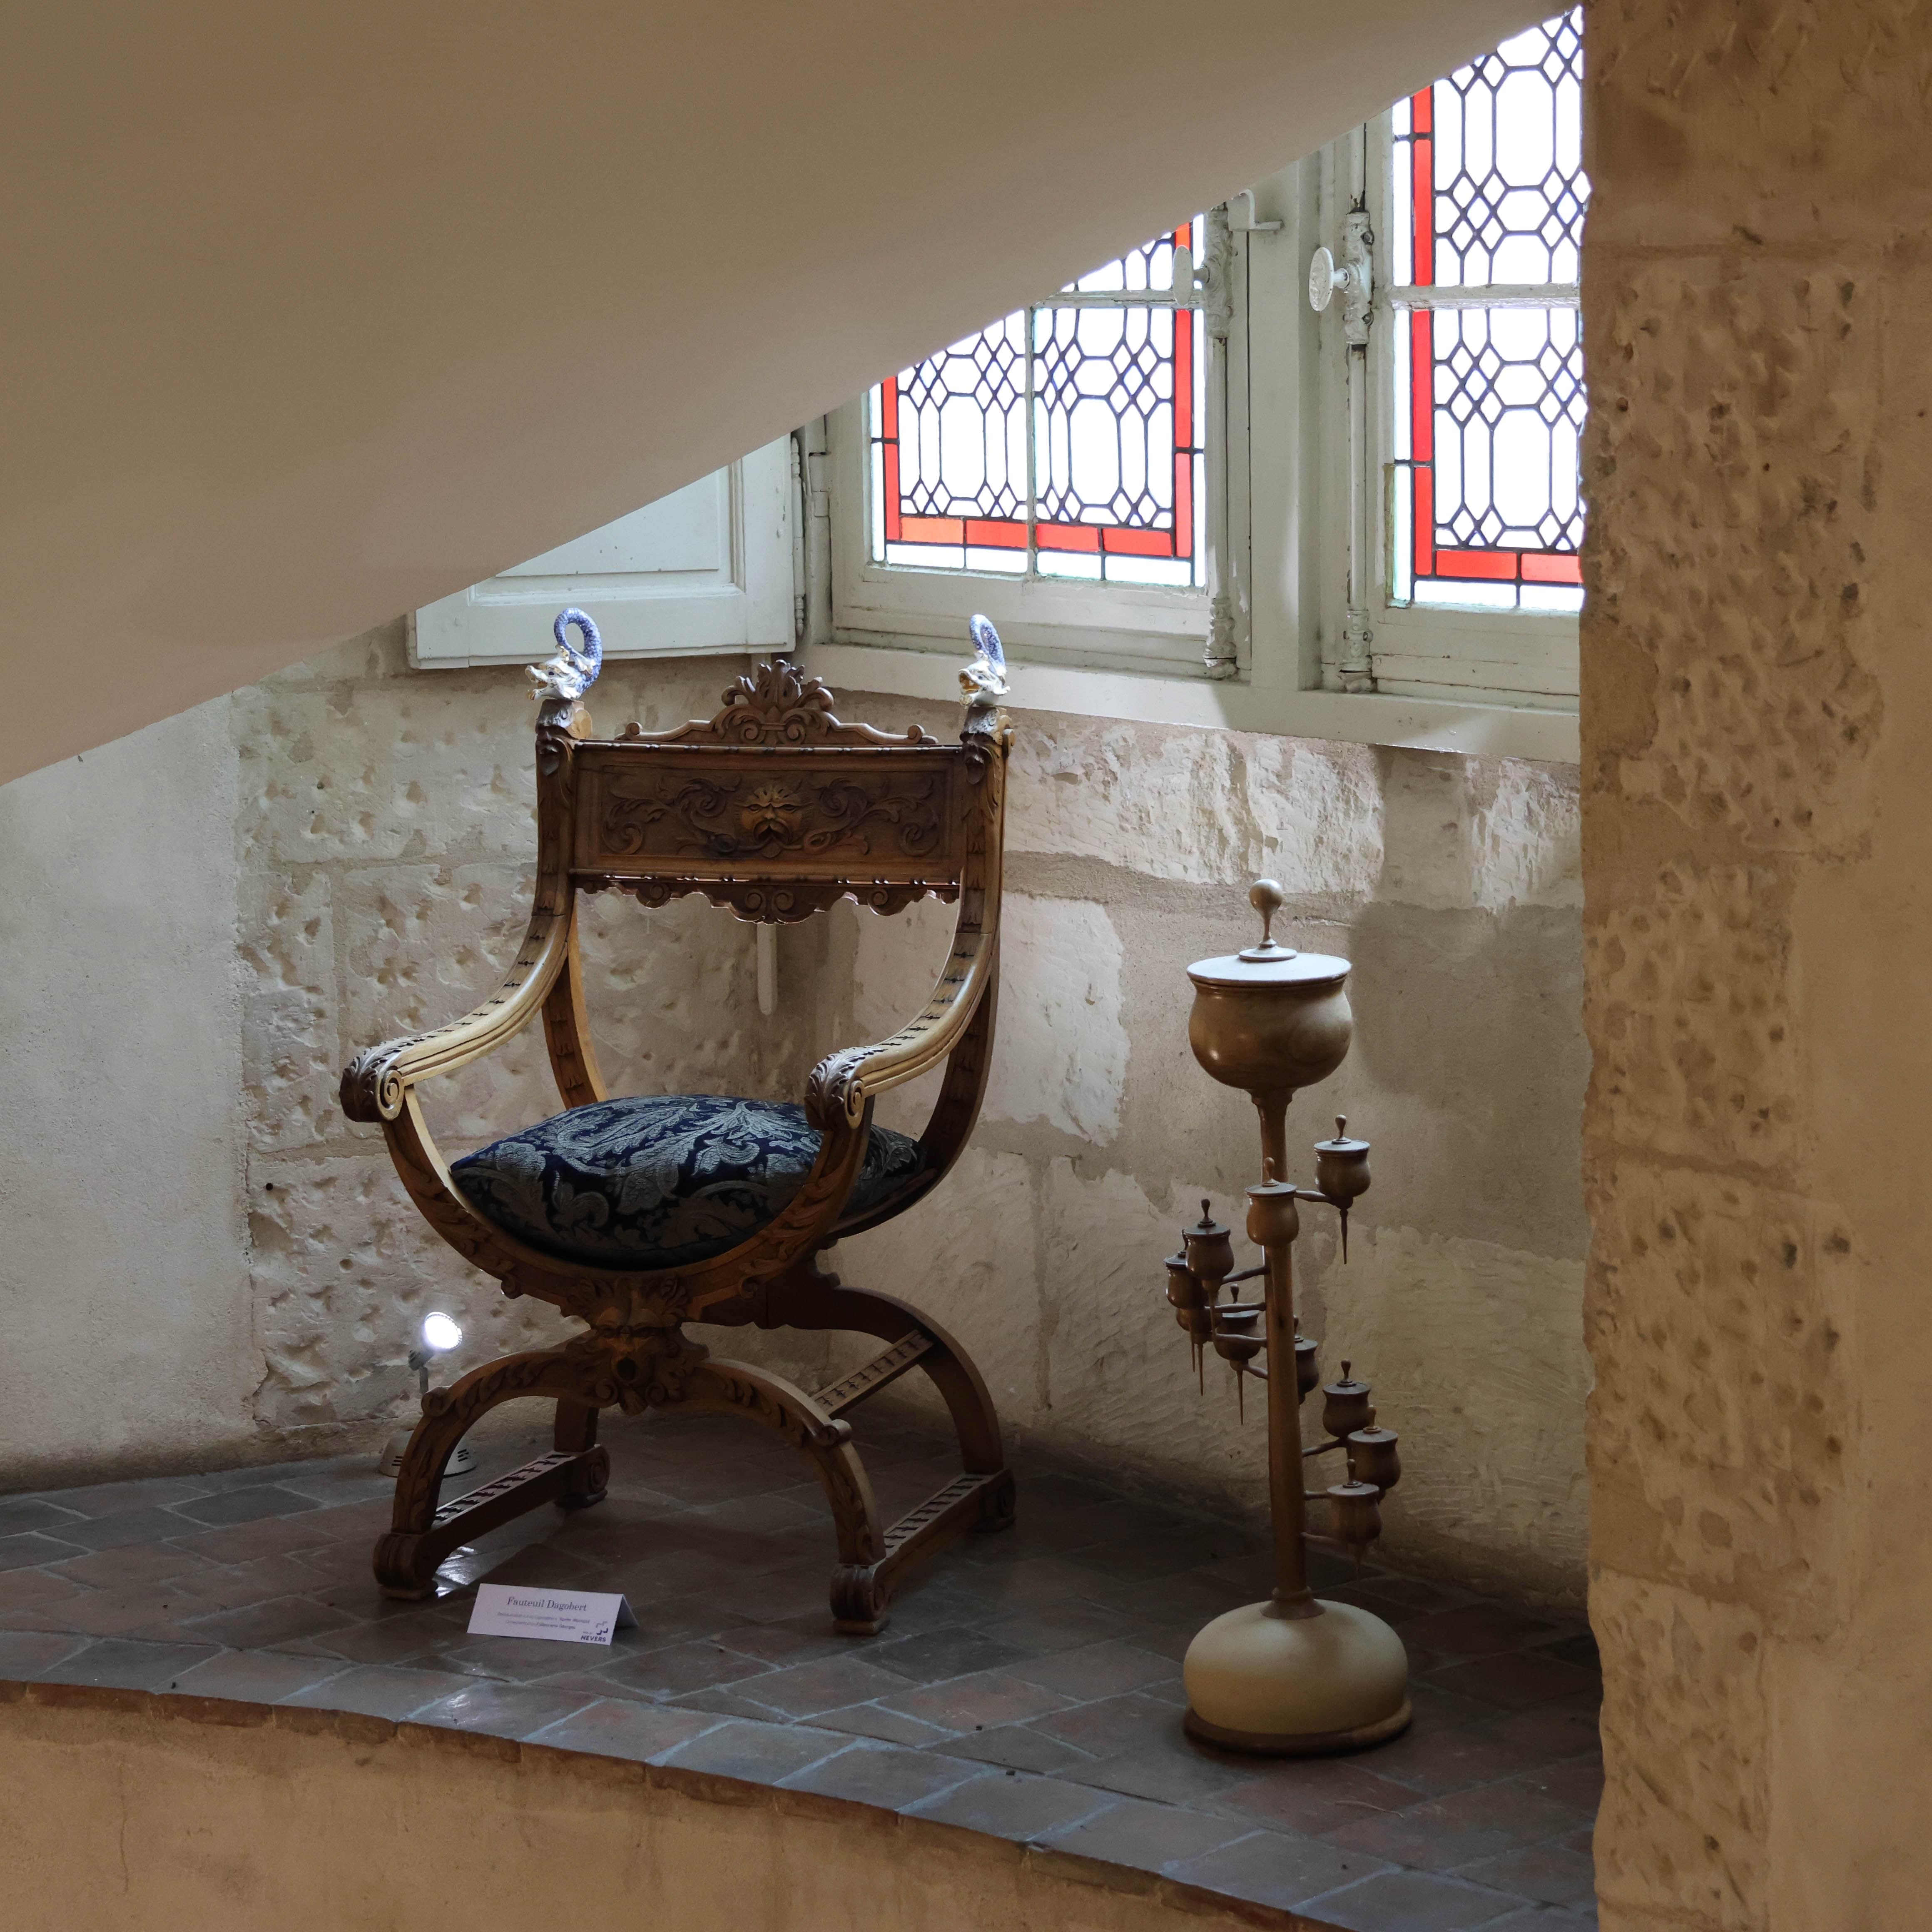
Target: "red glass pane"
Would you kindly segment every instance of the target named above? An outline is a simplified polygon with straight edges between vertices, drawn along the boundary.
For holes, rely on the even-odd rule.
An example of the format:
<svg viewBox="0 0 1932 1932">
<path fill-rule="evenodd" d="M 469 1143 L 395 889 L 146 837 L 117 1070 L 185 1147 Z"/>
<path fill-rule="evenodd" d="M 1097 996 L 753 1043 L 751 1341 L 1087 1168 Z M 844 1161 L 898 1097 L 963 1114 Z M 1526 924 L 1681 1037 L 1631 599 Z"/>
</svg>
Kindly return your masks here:
<svg viewBox="0 0 1932 1932">
<path fill-rule="evenodd" d="M 889 530 L 896 521 L 901 534 L 896 540 L 907 543 L 941 545 L 956 549 L 964 544 L 965 524 L 962 519 L 901 516 L 895 519 L 889 508 L 887 515 Z"/>
<path fill-rule="evenodd" d="M 1434 481 L 1432 472 L 1426 464 L 1418 464 L 1412 466 L 1414 550 L 1413 569 L 1418 578 L 1434 575 Z"/>
<path fill-rule="evenodd" d="M 1107 554 L 1170 557 L 1175 554 L 1175 539 L 1171 530 L 1108 528 L 1101 530 L 1102 548 Z"/>
<path fill-rule="evenodd" d="M 1193 458 L 1196 451 L 1193 416 L 1195 313 L 1185 309 L 1174 311 L 1173 400 L 1173 509 L 1165 524 L 1171 539 L 1165 554 L 1186 558 L 1192 556 Z M 1174 239 L 1177 246 L 1185 244 L 1189 230 L 1175 230 Z"/>
<path fill-rule="evenodd" d="M 1434 280 L 1433 89 L 1425 88 L 1411 98 L 1412 134 L 1412 147 L 1414 279 L 1416 285 L 1432 285 Z"/>
<path fill-rule="evenodd" d="M 1036 525 L 1036 541 L 1039 548 L 1066 553 L 1087 553 L 1098 554 L 1101 549 L 1101 532 L 1096 526 L 1043 523 Z"/>
<path fill-rule="evenodd" d="M 1518 581 L 1520 566 L 1524 553 L 1484 550 L 1438 548 L 1435 552 L 1434 575 L 1467 580 Z"/>
</svg>

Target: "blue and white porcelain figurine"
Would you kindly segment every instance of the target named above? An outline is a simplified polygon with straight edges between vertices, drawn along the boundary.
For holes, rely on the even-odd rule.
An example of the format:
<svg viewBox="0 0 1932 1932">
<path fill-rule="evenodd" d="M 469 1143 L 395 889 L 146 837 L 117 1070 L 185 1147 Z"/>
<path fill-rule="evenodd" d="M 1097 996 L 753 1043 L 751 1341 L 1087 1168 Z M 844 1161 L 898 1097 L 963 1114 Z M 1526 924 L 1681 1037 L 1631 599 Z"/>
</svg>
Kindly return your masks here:
<svg viewBox="0 0 1932 1932">
<path fill-rule="evenodd" d="M 976 652 L 974 662 L 959 672 L 961 688 L 971 708 L 988 707 L 1008 694 L 1004 648 L 995 627 L 985 615 L 975 614 L 969 620 L 969 632 Z"/>
<path fill-rule="evenodd" d="M 599 676 L 602 652 L 601 637 L 593 621 L 581 610 L 572 606 L 560 613 L 554 624 L 554 635 L 560 649 L 542 664 L 528 667 L 535 695 L 538 700 L 557 699 L 572 703 L 582 698 Z M 569 641 L 566 633 L 572 624 L 579 628 L 585 640 L 581 650 Z"/>
</svg>

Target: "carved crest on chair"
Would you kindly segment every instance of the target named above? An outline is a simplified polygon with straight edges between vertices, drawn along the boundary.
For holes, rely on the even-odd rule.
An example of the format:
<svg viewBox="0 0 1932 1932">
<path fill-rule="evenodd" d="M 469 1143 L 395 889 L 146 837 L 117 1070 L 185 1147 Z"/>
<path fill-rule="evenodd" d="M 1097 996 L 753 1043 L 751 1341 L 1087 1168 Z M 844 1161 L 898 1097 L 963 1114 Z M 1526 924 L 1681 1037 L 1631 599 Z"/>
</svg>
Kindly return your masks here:
<svg viewBox="0 0 1932 1932">
<path fill-rule="evenodd" d="M 848 777 L 775 776 L 713 777 L 679 770 L 644 772 L 612 784 L 603 806 L 599 832 L 604 851 L 629 857 L 650 852 L 732 861 L 868 857 L 878 842 L 892 854 L 915 859 L 944 850 L 945 793 L 939 778 L 928 774 L 880 774 L 861 784 Z"/>
<path fill-rule="evenodd" d="M 634 723 L 625 728 L 625 740 L 669 744 L 712 742 L 792 748 L 825 746 L 903 746 L 936 744 L 937 740 L 916 726 L 901 734 L 880 731 L 867 724 L 842 723 L 833 715 L 834 694 L 824 682 L 782 658 L 760 663 L 724 692 L 722 708 L 709 721 L 695 721 L 662 733 L 646 733 Z"/>
</svg>

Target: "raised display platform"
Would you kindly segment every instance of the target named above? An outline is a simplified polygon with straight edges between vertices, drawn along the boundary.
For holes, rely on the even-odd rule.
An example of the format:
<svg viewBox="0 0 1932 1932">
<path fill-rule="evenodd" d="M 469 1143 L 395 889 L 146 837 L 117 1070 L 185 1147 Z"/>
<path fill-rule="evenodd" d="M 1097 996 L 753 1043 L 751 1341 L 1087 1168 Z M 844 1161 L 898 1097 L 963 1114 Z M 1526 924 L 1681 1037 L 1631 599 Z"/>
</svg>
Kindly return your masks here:
<svg viewBox="0 0 1932 1932">
<path fill-rule="evenodd" d="M 778 1444 L 723 1422 L 612 1424 L 610 1499 L 580 1516 L 545 1513 L 508 1524 L 450 1559 L 445 1594 L 424 1605 L 386 1601 L 368 1570 L 391 1488 L 358 1456 L 0 1498 L 0 1678 L 228 1700 L 453 1730 L 860 1804 L 1141 1874 L 1176 1902 L 1209 1892 L 1358 1932 L 1433 1932 L 1473 1927 L 1574 1932 L 1594 1925 L 1588 1841 L 1600 1785 L 1594 1654 L 1586 1631 L 1372 1566 L 1358 1585 L 1318 1557 L 1318 1588 L 1369 1606 L 1400 1630 L 1414 1667 L 1414 1727 L 1396 1742 L 1352 1760 L 1270 1762 L 1202 1748 L 1182 1734 L 1179 1658 L 1206 1618 L 1265 1592 L 1259 1542 L 1061 1472 L 1021 1472 L 1016 1528 L 954 1546 L 908 1585 L 879 1637 L 835 1636 L 824 1604 L 824 1509 L 816 1486 Z M 467 1636 L 472 1586 L 482 1580 L 626 1592 L 640 1620 L 608 1649 Z M 885 1507 L 912 1503 L 944 1479 L 942 1444 L 898 1418 L 875 1415 L 860 1432 Z M 520 1438 L 487 1444 L 483 1482 L 542 1446 Z"/>
</svg>

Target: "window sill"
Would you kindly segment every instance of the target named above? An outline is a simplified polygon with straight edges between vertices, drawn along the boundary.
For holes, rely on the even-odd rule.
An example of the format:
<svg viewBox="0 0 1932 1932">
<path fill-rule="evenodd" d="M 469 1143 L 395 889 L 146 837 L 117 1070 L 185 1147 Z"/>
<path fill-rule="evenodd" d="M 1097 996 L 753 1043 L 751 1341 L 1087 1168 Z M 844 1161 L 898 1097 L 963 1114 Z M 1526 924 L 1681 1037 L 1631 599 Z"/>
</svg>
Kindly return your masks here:
<svg viewBox="0 0 1932 1932">
<path fill-rule="evenodd" d="M 1574 764 L 1579 761 L 1578 719 L 1573 712 L 1416 698 L 1256 688 L 1247 683 L 1016 662 L 1011 669 L 1011 706 L 1124 721 L 1232 730 L 1341 742 Z M 814 646 L 803 654 L 804 668 L 824 678 L 835 689 L 957 701 L 958 670 L 970 656 L 963 646 L 947 650 L 832 644 Z"/>
</svg>

